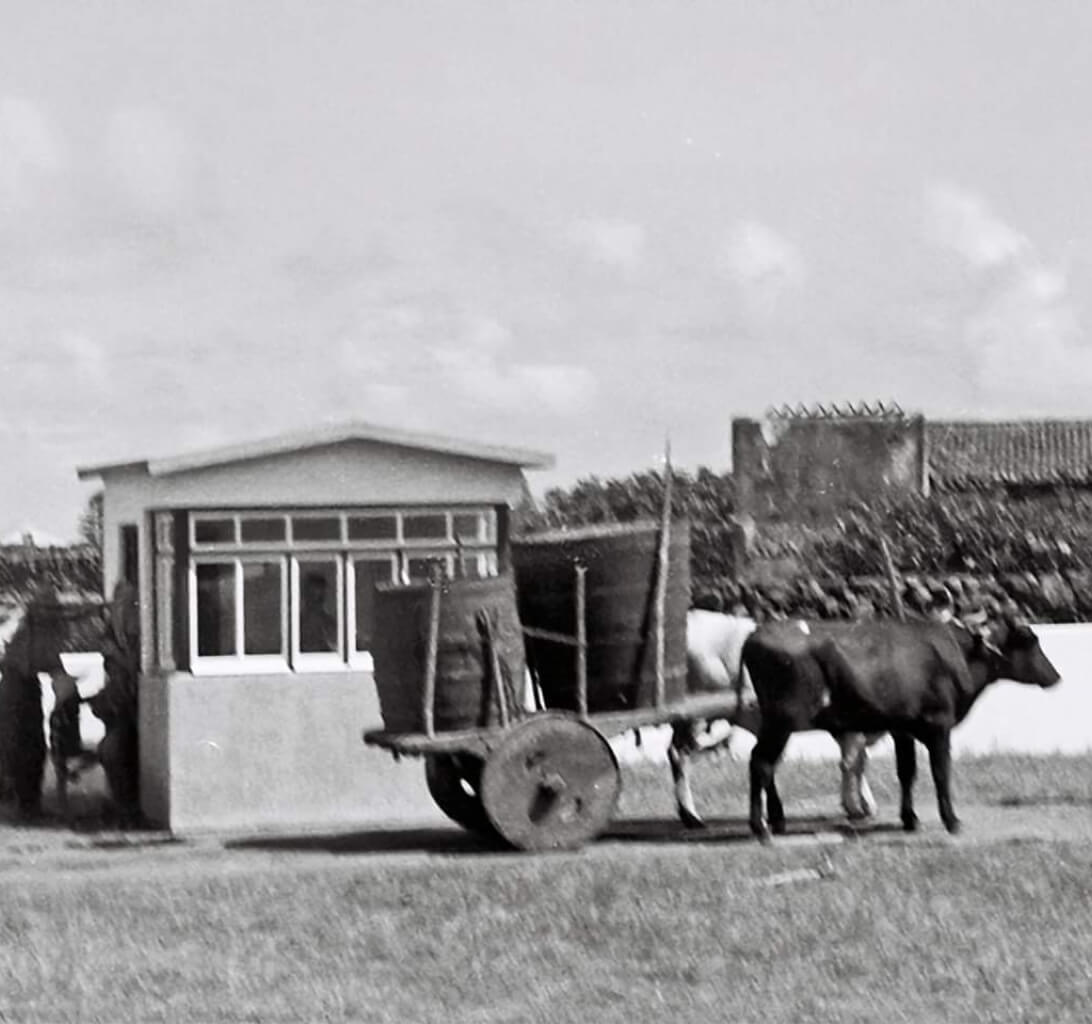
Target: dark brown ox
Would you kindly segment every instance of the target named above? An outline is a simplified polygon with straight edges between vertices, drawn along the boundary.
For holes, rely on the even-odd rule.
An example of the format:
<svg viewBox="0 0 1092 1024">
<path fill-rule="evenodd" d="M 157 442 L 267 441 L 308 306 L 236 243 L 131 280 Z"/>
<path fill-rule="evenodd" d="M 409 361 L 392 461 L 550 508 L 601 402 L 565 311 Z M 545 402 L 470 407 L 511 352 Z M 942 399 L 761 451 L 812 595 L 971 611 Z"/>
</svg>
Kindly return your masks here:
<svg viewBox="0 0 1092 1024">
<path fill-rule="evenodd" d="M 891 731 L 895 744 L 897 770 L 901 791 L 901 819 L 905 830 L 915 830 L 918 820 L 913 808 L 912 790 L 916 772 L 915 739 L 928 749 L 941 820 L 950 833 L 958 832 L 959 821 L 953 809 L 950 790 L 950 734 L 989 684 L 1000 678 L 1050 688 L 1061 678 L 1041 649 L 1037 636 L 1028 626 L 1006 619 L 977 632 L 960 625 L 919 622 L 810 623 L 806 632 L 796 622 L 772 623 L 760 627 L 748 638 L 742 654 L 761 708 L 761 725 L 750 763 L 750 826 L 762 840 L 785 829 L 784 813 L 776 797 L 770 800 L 768 821 L 763 800 L 764 791 L 775 795 L 774 773 L 791 733 L 818 728 L 835 734 Z"/>
</svg>

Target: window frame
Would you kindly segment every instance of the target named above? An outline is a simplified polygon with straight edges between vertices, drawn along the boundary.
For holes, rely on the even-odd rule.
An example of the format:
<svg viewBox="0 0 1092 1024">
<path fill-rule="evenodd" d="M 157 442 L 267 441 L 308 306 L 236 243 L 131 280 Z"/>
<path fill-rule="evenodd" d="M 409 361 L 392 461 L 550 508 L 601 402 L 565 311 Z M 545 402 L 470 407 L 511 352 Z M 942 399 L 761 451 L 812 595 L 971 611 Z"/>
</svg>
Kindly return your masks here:
<svg viewBox="0 0 1092 1024">
<path fill-rule="evenodd" d="M 385 560 L 388 566 L 390 582 L 394 582 L 398 579 L 399 569 L 399 558 L 397 552 L 359 551 L 350 551 L 346 558 L 348 573 L 346 584 L 347 609 L 346 613 L 347 635 L 347 658 L 349 667 L 372 671 L 374 663 L 371 650 L 362 651 L 357 649 L 357 627 L 356 614 L 357 608 L 356 567 L 359 562 L 368 562 L 374 564 L 382 564 Z"/>
<path fill-rule="evenodd" d="M 345 667 L 345 637 L 346 631 L 344 581 L 344 559 L 335 552 L 310 550 L 291 553 L 289 557 L 291 577 L 291 603 L 289 614 L 291 634 L 291 664 L 294 671 L 304 673 L 336 670 Z M 300 650 L 300 614 L 302 607 L 300 596 L 300 561 L 334 564 L 336 579 L 337 651 L 321 651 L 305 652 Z"/>
<path fill-rule="evenodd" d="M 209 508 L 187 510 L 188 563 L 185 570 L 189 669 L 195 676 L 314 673 L 373 669 L 371 651 L 356 651 L 356 564 L 360 561 L 390 563 L 393 582 L 409 582 L 408 569 L 410 559 L 442 558 L 449 578 L 457 574 L 459 562 L 475 562 L 479 576 L 495 575 L 499 570 L 499 519 L 496 505 L 469 504 L 459 505 L 347 506 L 343 507 Z M 209 563 L 234 564 L 235 655 L 198 655 L 196 566 Z M 334 561 L 337 580 L 338 652 L 300 652 L 299 647 L 300 578 L 299 561 Z M 281 622 L 282 654 L 245 654 L 245 590 L 242 564 L 249 561 L 281 563 Z M 293 521 L 301 518 L 336 519 L 339 525 L 339 540 L 294 540 Z M 377 539 L 350 539 L 350 520 L 370 518 L 393 519 L 395 536 Z M 409 538 L 405 536 L 406 516 L 444 516 L 445 537 Z M 243 524 L 249 520 L 283 520 L 283 540 L 243 540 Z M 198 524 L 204 521 L 231 522 L 233 541 L 197 541 Z M 456 530 L 456 519 L 477 516 L 478 527 L 473 538 Z"/>
<path fill-rule="evenodd" d="M 287 584 L 282 555 L 274 559 L 282 563 L 281 580 L 281 622 L 282 654 L 245 654 L 245 591 L 242 567 L 244 562 L 268 563 L 274 561 L 270 556 L 234 554 L 202 554 L 191 557 L 187 572 L 189 623 L 188 649 L 191 673 L 195 675 L 258 674 L 286 673 L 291 670 L 287 655 L 286 644 Z M 233 595 L 235 616 L 234 631 L 235 653 L 230 655 L 198 655 L 198 604 L 197 567 L 204 564 L 232 565 L 233 571 Z"/>
</svg>

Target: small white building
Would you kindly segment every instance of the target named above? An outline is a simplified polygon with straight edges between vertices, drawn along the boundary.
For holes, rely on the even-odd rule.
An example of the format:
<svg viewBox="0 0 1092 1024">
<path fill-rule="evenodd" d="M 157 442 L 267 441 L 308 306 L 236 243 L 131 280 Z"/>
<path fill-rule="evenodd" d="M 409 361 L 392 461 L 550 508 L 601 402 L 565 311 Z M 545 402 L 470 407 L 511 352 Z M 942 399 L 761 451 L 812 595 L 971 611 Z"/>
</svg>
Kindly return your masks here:
<svg viewBox="0 0 1092 1024">
<path fill-rule="evenodd" d="M 103 484 L 104 590 L 108 596 L 121 577 L 135 584 L 140 595 L 142 667 L 140 690 L 141 803 L 148 819 L 175 830 L 342 825 L 399 818 L 408 804 L 427 805 L 420 762 L 395 765 L 389 755 L 363 746 L 361 732 L 381 725 L 369 654 L 375 582 L 426 577 L 434 562 L 469 575 L 493 574 L 506 567 L 510 512 L 526 493 L 525 469 L 551 467 L 553 458 L 542 453 L 354 423 L 172 457 L 80 467 L 81 479 L 100 478 Z"/>
</svg>

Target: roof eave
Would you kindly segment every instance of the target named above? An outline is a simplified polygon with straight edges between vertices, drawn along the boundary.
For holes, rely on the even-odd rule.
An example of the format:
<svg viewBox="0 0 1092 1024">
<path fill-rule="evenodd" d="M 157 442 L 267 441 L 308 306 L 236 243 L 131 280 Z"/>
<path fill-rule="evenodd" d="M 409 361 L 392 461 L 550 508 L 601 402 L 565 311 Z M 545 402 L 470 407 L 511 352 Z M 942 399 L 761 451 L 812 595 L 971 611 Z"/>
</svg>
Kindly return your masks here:
<svg viewBox="0 0 1092 1024">
<path fill-rule="evenodd" d="M 93 465 L 89 466 L 77 467 L 76 471 L 78 479 L 83 480 L 100 479 L 110 473 L 143 468 L 147 471 L 148 465 L 147 459 Z"/>
<path fill-rule="evenodd" d="M 310 431 L 261 440 L 206 449 L 169 457 L 78 467 L 77 474 L 80 479 L 101 477 L 106 473 L 129 469 L 143 469 L 153 476 L 166 476 L 355 441 L 379 444 L 515 466 L 524 469 L 549 469 L 555 466 L 553 454 L 532 450 L 484 444 L 435 435 L 416 433 L 357 422 L 350 424 L 323 427 Z"/>
</svg>

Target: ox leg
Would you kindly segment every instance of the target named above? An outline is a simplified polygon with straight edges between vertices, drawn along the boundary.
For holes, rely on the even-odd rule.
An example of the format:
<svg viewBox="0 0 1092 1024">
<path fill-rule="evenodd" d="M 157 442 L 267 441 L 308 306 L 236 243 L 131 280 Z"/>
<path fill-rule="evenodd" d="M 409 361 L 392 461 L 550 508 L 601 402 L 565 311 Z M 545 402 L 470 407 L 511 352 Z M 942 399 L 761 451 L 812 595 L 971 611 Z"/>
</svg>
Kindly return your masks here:
<svg viewBox="0 0 1092 1024">
<path fill-rule="evenodd" d="M 897 772 L 901 793 L 900 817 L 905 831 L 915 831 L 918 826 L 918 818 L 913 807 L 913 790 L 916 774 L 916 755 L 913 737 L 906 733 L 893 733 Z"/>
<path fill-rule="evenodd" d="M 51 761 L 54 772 L 56 791 L 59 809 L 63 819 L 67 822 L 70 819 L 67 789 L 69 778 L 66 758 L 52 752 Z"/>
<path fill-rule="evenodd" d="M 790 731 L 784 728 L 767 725 L 762 729 L 752 752 L 750 762 L 750 827 L 754 835 L 763 841 L 769 841 L 771 834 L 771 824 L 774 831 L 783 832 L 785 827 L 784 811 L 775 783 L 775 769 L 790 736 Z M 765 798 L 772 796 L 770 803 L 771 820 L 766 817 Z"/>
<path fill-rule="evenodd" d="M 874 810 L 875 804 L 864 776 L 867 763 L 867 741 L 863 733 L 848 733 L 837 737 L 841 750 L 840 768 L 841 772 L 842 802 L 843 809 L 850 820 L 858 820 L 870 817 Z"/>
<path fill-rule="evenodd" d="M 940 817 L 948 832 L 957 835 L 961 826 L 952 806 L 950 782 L 951 778 L 950 735 L 948 730 L 938 730 L 929 740 L 928 746 L 930 765 L 935 786 Z"/>
<path fill-rule="evenodd" d="M 690 754 L 696 745 L 695 734 L 695 724 L 690 721 L 674 724 L 672 731 L 672 740 L 667 752 L 674 782 L 677 810 L 680 819 L 686 827 L 698 829 L 705 827 L 705 823 L 696 810 L 690 786 L 688 769 L 690 761 Z"/>
<path fill-rule="evenodd" d="M 786 821 L 784 809 L 772 771 L 766 789 L 766 797 L 767 815 L 771 831 L 776 835 L 784 834 L 786 830 Z"/>
</svg>

